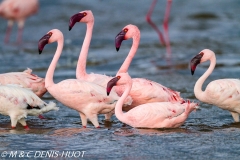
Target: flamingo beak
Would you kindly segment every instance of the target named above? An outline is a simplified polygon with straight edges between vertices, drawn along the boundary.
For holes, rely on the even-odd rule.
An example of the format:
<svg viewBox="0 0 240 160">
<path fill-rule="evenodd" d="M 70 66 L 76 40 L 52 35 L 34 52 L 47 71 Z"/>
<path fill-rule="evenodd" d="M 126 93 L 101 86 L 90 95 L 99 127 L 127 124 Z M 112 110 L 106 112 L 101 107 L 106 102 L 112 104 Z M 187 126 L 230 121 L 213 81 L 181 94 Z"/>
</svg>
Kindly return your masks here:
<svg viewBox="0 0 240 160">
<path fill-rule="evenodd" d="M 203 58 L 203 54 L 201 51 L 201 53 L 197 55 L 193 58 L 192 58 L 190 63 L 191 71 L 192 76 L 193 75 L 196 68 L 198 64 L 200 64 L 202 56 Z"/>
<path fill-rule="evenodd" d="M 86 16 L 86 14 L 82 13 L 78 13 L 74 15 L 70 18 L 69 23 L 69 32 L 75 24 L 77 22 L 79 22 L 82 18 Z"/>
<path fill-rule="evenodd" d="M 119 51 L 122 41 L 125 40 L 126 31 L 122 30 L 115 38 L 115 46 L 117 51 Z"/>
<path fill-rule="evenodd" d="M 119 76 L 112 78 L 107 84 L 107 90 L 106 88 L 107 94 L 108 97 L 112 89 L 116 84 L 117 82 L 120 78 L 120 76 Z"/>
<path fill-rule="evenodd" d="M 48 33 L 41 38 L 38 43 L 38 46 L 39 54 L 41 54 L 43 50 L 45 45 L 49 43 L 48 42 L 50 38 L 52 35 L 52 33 L 50 32 Z"/>
</svg>

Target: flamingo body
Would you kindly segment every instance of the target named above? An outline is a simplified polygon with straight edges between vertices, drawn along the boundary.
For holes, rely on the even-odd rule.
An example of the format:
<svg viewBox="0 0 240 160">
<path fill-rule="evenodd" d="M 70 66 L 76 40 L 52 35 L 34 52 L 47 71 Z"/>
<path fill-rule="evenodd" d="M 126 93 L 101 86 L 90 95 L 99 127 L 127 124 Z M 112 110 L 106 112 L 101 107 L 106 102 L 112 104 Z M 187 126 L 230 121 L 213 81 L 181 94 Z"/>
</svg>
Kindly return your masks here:
<svg viewBox="0 0 240 160">
<path fill-rule="evenodd" d="M 216 60 L 215 53 L 212 51 L 208 49 L 204 49 L 196 56 L 191 60 L 191 70 L 193 75 L 195 70 L 195 69 L 198 64 L 210 60 L 210 65 L 206 72 L 199 78 L 194 87 L 194 91 L 196 98 L 203 102 L 217 106 L 222 109 L 230 111 L 232 115 L 234 120 L 239 123 L 240 105 L 240 80 L 238 79 L 221 79 L 215 80 L 209 83 L 206 88 L 205 91 L 202 91 L 202 86 L 204 82 L 214 69 L 216 64 Z"/>
<path fill-rule="evenodd" d="M 138 106 L 132 109 L 127 112 L 123 113 L 122 108 L 121 106 L 123 101 L 130 92 L 132 85 L 131 77 L 126 73 L 119 73 L 117 74 L 117 78 L 118 79 L 114 78 L 108 83 L 107 91 L 109 92 L 114 85 L 119 86 L 121 86 L 125 88 L 124 92 L 121 97 L 118 101 L 116 105 L 115 112 L 116 117 L 122 122 L 127 124 L 133 127 L 140 128 L 173 128 L 181 126 L 186 120 L 187 119 L 189 114 L 195 109 L 196 109 L 198 104 L 194 103 L 190 103 L 189 101 L 185 103 L 173 102 L 160 102 L 146 103 Z"/>
<path fill-rule="evenodd" d="M 26 128 L 28 128 L 25 119 L 27 115 L 38 116 L 43 113 L 48 112 L 52 110 L 58 110 L 58 108 L 55 103 L 51 102 L 48 104 L 43 101 L 37 96 L 29 89 L 23 88 L 21 86 L 15 85 L 0 85 L 0 114 L 6 115 L 10 116 L 12 128 L 16 127 L 17 122 L 19 122 Z"/>
<path fill-rule="evenodd" d="M 133 100 L 133 102 L 130 106 L 124 107 L 124 110 L 127 111 L 130 109 L 145 103 L 154 102 L 180 102 L 180 103 L 184 102 L 184 99 L 180 97 L 180 93 L 176 91 L 170 89 L 156 82 L 152 81 L 142 78 L 133 78 L 132 81 L 133 83 L 132 88 L 129 94 L 130 98 L 131 96 Z M 133 43 L 128 55 L 118 72 L 119 73 L 125 73 L 127 72 L 132 60 L 134 57 L 137 51 L 140 40 L 140 31 L 137 26 L 130 24 L 126 26 L 125 26 L 120 33 L 116 36 L 115 40 L 115 44 L 117 51 L 118 51 L 120 47 L 123 40 L 126 40 L 131 38 L 133 39 Z M 118 86 L 115 87 L 116 92 L 120 95 L 124 92 L 124 87 Z"/>
<path fill-rule="evenodd" d="M 32 74 L 32 70 L 28 68 L 28 69 L 22 72 L 13 72 L 0 74 L 0 84 L 4 85 L 9 84 L 16 84 L 21 86 L 24 88 L 30 88 L 37 96 L 42 97 L 47 91 L 45 87 L 45 81 L 43 78 L 39 77 L 36 75 Z"/>
<path fill-rule="evenodd" d="M 5 42 L 8 42 L 12 26 L 14 21 L 17 21 L 18 25 L 18 41 L 21 41 L 22 31 L 26 18 L 34 14 L 38 11 L 38 0 L 3 0 L 1 4 L 0 5 L 0 16 L 8 20 L 8 28 L 6 32 Z"/>
</svg>

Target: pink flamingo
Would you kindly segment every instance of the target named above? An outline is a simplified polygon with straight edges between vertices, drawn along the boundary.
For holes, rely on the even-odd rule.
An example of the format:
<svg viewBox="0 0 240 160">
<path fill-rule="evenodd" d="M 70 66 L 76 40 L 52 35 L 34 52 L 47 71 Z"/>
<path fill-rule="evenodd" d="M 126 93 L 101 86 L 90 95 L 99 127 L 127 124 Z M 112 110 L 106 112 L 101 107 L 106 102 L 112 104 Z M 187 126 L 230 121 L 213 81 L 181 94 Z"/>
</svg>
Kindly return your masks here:
<svg viewBox="0 0 240 160">
<path fill-rule="evenodd" d="M 16 84 L 21 86 L 24 88 L 30 88 L 35 94 L 41 98 L 47 91 L 45 87 L 45 82 L 44 78 L 39 77 L 36 75 L 32 74 L 32 70 L 28 68 L 28 69 L 22 72 L 13 72 L 0 74 L 0 83 L 1 85 L 12 84 Z"/>
<path fill-rule="evenodd" d="M 199 78 L 194 87 L 194 93 L 197 99 L 201 101 L 206 103 L 215 105 L 222 109 L 230 111 L 235 122 L 239 122 L 240 106 L 240 80 L 238 79 L 221 79 L 210 82 L 207 86 L 205 90 L 206 91 L 202 91 L 202 86 L 204 82 L 207 78 L 213 71 L 215 67 L 216 63 L 216 57 L 214 52 L 208 49 L 204 49 L 192 59 L 190 63 L 191 67 L 191 71 L 192 75 L 193 75 L 197 65 L 200 63 L 206 62 L 206 61 L 210 60 L 210 65 L 206 72 Z"/>
<path fill-rule="evenodd" d="M 17 39 L 18 43 L 21 43 L 22 39 L 22 33 L 25 21 L 26 18 L 34 14 L 38 11 L 38 0 L 4 0 L 0 5 L 0 16 L 6 19 L 8 19 L 8 26 L 6 31 L 5 42 L 6 43 L 8 43 L 12 27 L 14 23 L 14 21 L 17 21 L 18 25 L 18 37 Z"/>
<path fill-rule="evenodd" d="M 58 108 L 55 103 L 51 102 L 48 104 L 43 101 L 35 94 L 29 89 L 23 88 L 21 86 L 17 85 L 2 85 L 1 83 L 0 88 L 0 114 L 7 115 L 9 115 L 11 120 L 11 125 L 13 129 L 16 127 L 17 122 L 21 123 L 24 126 L 25 130 L 29 128 L 24 118 L 28 116 L 26 115 L 38 116 L 43 113 L 48 112 L 52 110 L 58 110 Z"/>
<path fill-rule="evenodd" d="M 72 16 L 69 21 L 69 30 L 71 30 L 75 24 L 77 22 L 86 23 L 87 27 L 87 29 L 83 44 L 79 55 L 78 64 L 77 62 L 76 77 L 77 79 L 86 81 L 94 83 L 104 87 L 105 88 L 106 88 L 107 82 L 113 77 L 105 76 L 107 75 L 97 74 L 93 73 L 89 74 L 86 73 L 86 65 L 87 57 L 91 40 L 94 23 L 94 18 L 93 14 L 91 10 L 84 10 L 86 11 L 82 11 Z M 112 115 L 114 111 L 110 113 L 105 115 L 105 119 L 108 120 L 110 120 Z M 132 101 L 130 97 L 128 97 L 126 102 L 124 104 L 124 106 L 132 102 L 129 101 Z"/>
<path fill-rule="evenodd" d="M 132 88 L 129 94 L 132 98 L 134 102 L 130 105 L 132 106 L 123 107 L 124 111 L 127 111 L 134 107 L 138 106 L 142 104 L 154 102 L 178 102 L 182 103 L 185 100 L 181 98 L 179 92 L 174 91 L 156 82 L 141 78 L 134 78 L 133 80 L 132 78 L 133 84 Z M 119 73 L 125 73 L 127 72 L 132 60 L 135 55 L 137 51 L 140 39 L 140 31 L 137 27 L 137 26 L 129 24 L 130 25 L 125 26 L 120 33 L 116 36 L 115 40 L 116 50 L 118 51 L 120 47 L 123 40 L 126 40 L 131 38 L 133 39 L 133 43 L 129 53 L 127 57 L 118 72 Z M 118 86 L 114 88 L 119 95 L 123 95 L 122 94 L 124 90 L 125 89 L 120 86 Z"/>
<path fill-rule="evenodd" d="M 53 29 L 40 39 L 38 44 L 39 52 L 40 54 L 46 44 L 56 42 L 58 43 L 56 52 L 50 65 L 47 71 L 45 81 L 45 86 L 50 94 L 57 100 L 63 104 L 79 112 L 81 119 L 83 127 L 85 128 L 87 124 L 87 118 L 91 121 L 96 128 L 99 128 L 98 118 L 97 114 L 105 114 L 111 112 L 115 107 L 116 102 L 119 98 L 115 92 L 109 97 L 107 96 L 103 87 L 94 83 L 88 82 L 83 80 L 71 79 L 64 80 L 56 84 L 53 81 L 53 75 L 59 58 L 61 54 L 63 48 L 64 38 L 62 32 L 56 29 Z"/>
<path fill-rule="evenodd" d="M 123 102 L 130 92 L 133 83 L 130 76 L 126 73 L 118 73 L 116 77 L 109 81 L 107 87 L 107 94 L 109 94 L 110 93 L 113 86 L 120 86 L 125 89 L 121 97 L 118 101 L 115 108 L 115 114 L 118 119 L 122 122 L 127 124 L 133 127 L 140 128 L 175 128 L 180 126 L 185 122 L 188 117 L 188 116 L 195 108 L 196 110 L 198 104 L 187 101 L 187 103 L 171 102 L 155 102 L 143 104 L 136 107 L 125 113 L 123 113 L 122 108 Z"/>
<path fill-rule="evenodd" d="M 157 33 L 159 35 L 159 39 L 162 44 L 165 45 L 166 45 L 167 51 L 169 57 L 168 58 L 172 57 L 171 56 L 171 50 L 169 36 L 168 27 L 168 23 L 169 17 L 172 1 L 173 0 L 167 0 L 167 5 L 164 18 L 163 24 L 164 36 L 163 35 L 156 25 L 152 22 L 151 17 L 152 13 L 157 2 L 157 0 L 153 0 L 152 5 L 151 5 L 149 10 L 146 16 L 146 20 L 153 28 Z M 165 36 L 165 41 L 164 39 Z"/>
</svg>

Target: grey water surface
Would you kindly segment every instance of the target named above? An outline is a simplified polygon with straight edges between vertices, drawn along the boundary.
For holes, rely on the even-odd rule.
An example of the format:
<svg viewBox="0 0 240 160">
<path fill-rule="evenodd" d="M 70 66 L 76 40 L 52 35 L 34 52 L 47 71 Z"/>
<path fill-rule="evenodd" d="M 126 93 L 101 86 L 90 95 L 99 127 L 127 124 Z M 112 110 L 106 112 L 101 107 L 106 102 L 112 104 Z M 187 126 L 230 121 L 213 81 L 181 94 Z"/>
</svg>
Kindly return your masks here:
<svg viewBox="0 0 240 160">
<path fill-rule="evenodd" d="M 116 1 L 97 0 L 93 1 L 81 0 L 60 0 L 56 1 L 40 0 L 40 7 L 37 14 L 27 19 L 23 34 L 23 42 L 21 46 L 15 43 L 17 26 L 14 26 L 9 45 L 3 42 L 7 23 L 4 19 L 0 18 L 0 73 L 22 71 L 28 67 L 39 76 L 44 77 L 56 49 L 56 44 L 47 45 L 40 56 L 37 49 L 38 40 L 50 30 L 56 28 L 61 30 L 65 37 L 64 49 L 60 58 L 53 78 L 56 83 L 65 79 L 75 78 L 75 71 L 81 45 L 85 35 L 86 25 L 77 23 L 72 30 L 68 32 L 68 22 L 71 15 L 84 10 L 92 10 L 95 18 L 94 30 L 88 57 L 87 72 L 92 72 L 114 76 L 125 58 L 132 44 L 132 40 L 124 41 L 118 53 L 115 49 L 114 39 L 124 26 L 131 24 L 137 25 L 141 31 L 141 39 L 139 48 L 129 70 L 129 74 L 133 77 L 141 77 L 150 79 L 179 92 L 183 98 L 198 102 L 194 95 L 193 90 L 196 81 L 208 67 L 209 63 L 199 65 L 193 77 L 188 66 L 190 60 L 203 49 L 208 48 L 214 51 L 217 57 L 217 65 L 213 73 L 205 82 L 204 86 L 213 80 L 223 78 L 239 78 L 240 70 L 240 0 L 203 0 L 199 1 L 187 0 L 173 0 L 169 23 L 169 32 L 172 53 L 171 61 L 166 61 L 166 48 L 158 41 L 158 36 L 151 26 L 145 21 L 145 16 L 152 2 L 143 0 L 123 1 Z M 51 152 L 50 159 L 125 159 L 129 160 L 154 159 L 229 159 L 236 160 L 240 158 L 240 122 L 235 124 L 229 112 L 212 105 L 200 103 L 200 107 L 196 112 L 192 112 L 184 125 L 176 129 L 135 129 L 123 124 L 113 115 L 111 122 L 104 121 L 104 115 L 99 115 L 101 129 L 95 129 L 89 121 L 87 129 L 82 129 L 79 114 L 57 101 L 47 92 L 42 99 L 47 102 L 54 101 L 60 107 L 60 111 L 44 114 L 46 119 L 28 116 L 27 120 L 30 130 L 24 130 L 20 124 L 15 130 L 11 130 L 10 117 L 0 115 L 0 159 L 45 159 L 50 156 L 45 154 Z M 157 2 L 152 19 L 162 31 L 162 24 L 165 11 L 166 1 L 162 0 Z M 2 153 L 8 153 L 5 157 Z M 14 154 L 16 150 L 18 155 Z"/>
</svg>

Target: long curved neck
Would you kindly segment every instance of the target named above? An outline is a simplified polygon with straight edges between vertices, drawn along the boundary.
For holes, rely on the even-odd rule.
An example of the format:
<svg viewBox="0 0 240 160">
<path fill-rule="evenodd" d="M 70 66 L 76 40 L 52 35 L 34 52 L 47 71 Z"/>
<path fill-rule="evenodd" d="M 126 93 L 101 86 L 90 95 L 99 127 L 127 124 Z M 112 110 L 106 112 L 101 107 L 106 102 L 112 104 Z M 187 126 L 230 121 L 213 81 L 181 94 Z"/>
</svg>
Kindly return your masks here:
<svg viewBox="0 0 240 160">
<path fill-rule="evenodd" d="M 132 87 L 132 84 L 127 83 L 125 87 L 126 87 L 125 90 L 122 95 L 117 102 L 115 108 L 115 114 L 118 119 L 122 122 L 124 123 L 127 122 L 127 116 L 126 118 L 125 113 L 123 113 L 122 108 L 122 107 L 124 103 L 124 101 L 127 97 Z"/>
<path fill-rule="evenodd" d="M 205 81 L 208 77 L 213 71 L 215 67 L 216 63 L 216 59 L 215 55 L 212 55 L 210 59 L 210 65 L 206 72 L 198 79 L 194 87 L 194 91 L 195 95 L 199 100 L 204 102 L 205 98 L 204 90 L 203 92 L 202 90 L 202 86 Z"/>
<path fill-rule="evenodd" d="M 140 35 L 137 35 L 133 37 L 133 43 L 129 53 L 125 60 L 120 68 L 118 72 L 121 73 L 125 73 L 127 72 L 130 65 L 132 61 L 132 60 L 134 57 L 137 51 L 139 45 L 140 39 Z"/>
<path fill-rule="evenodd" d="M 80 53 L 77 66 L 76 75 L 77 79 L 83 78 L 87 73 L 86 72 L 86 64 L 89 48 L 92 36 L 93 26 L 94 26 L 94 22 L 88 22 L 87 24 L 87 28 L 85 37 Z"/>
<path fill-rule="evenodd" d="M 56 51 L 54 56 L 48 69 L 46 74 L 45 81 L 45 87 L 47 88 L 53 85 L 54 85 L 53 78 L 53 76 L 57 63 L 62 52 L 64 40 L 63 41 L 63 37 L 62 37 L 58 39 L 57 43 L 58 43 Z"/>
</svg>

